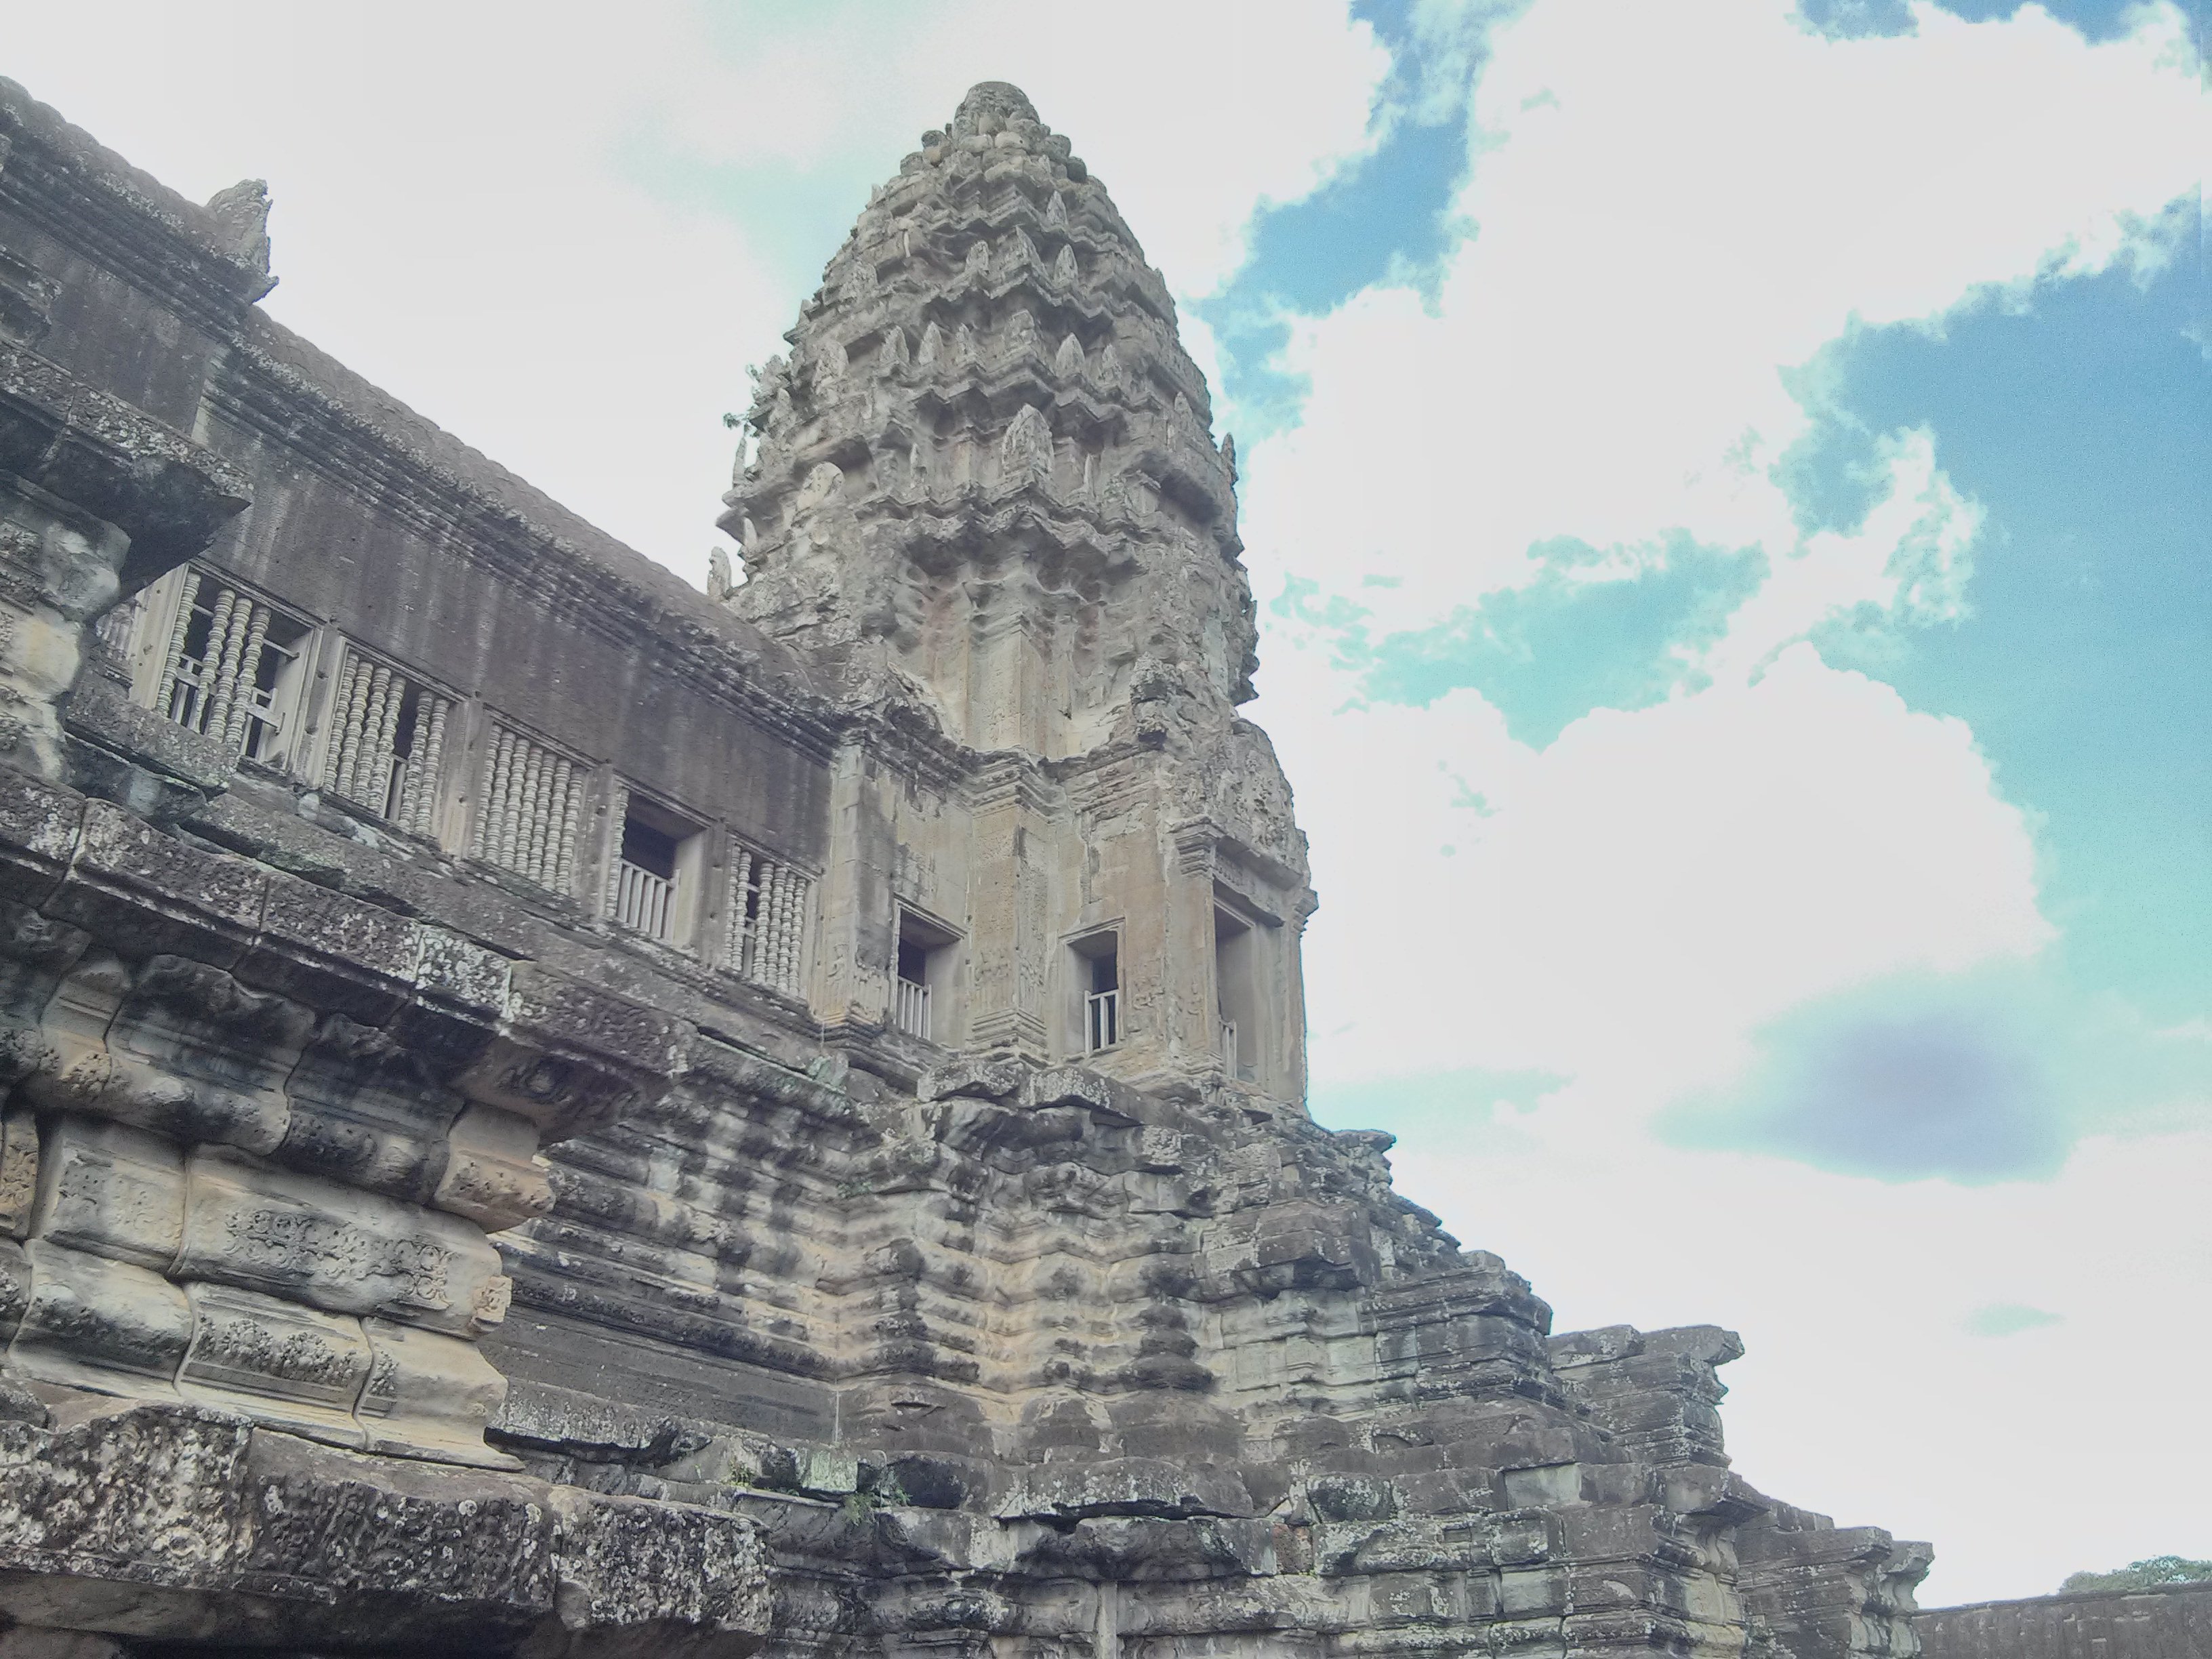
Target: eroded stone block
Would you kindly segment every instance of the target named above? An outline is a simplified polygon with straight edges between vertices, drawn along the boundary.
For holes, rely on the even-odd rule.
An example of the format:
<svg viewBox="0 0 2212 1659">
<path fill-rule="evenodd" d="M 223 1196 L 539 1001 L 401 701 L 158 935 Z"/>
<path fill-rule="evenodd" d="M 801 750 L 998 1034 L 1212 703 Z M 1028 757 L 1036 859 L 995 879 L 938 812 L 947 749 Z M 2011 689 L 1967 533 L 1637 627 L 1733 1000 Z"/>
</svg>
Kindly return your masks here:
<svg viewBox="0 0 2212 1659">
<path fill-rule="evenodd" d="M 228 1152 L 203 1148 L 189 1161 L 184 1234 L 173 1271 L 179 1279 L 204 1279 L 303 1302 L 331 1312 L 380 1316 L 455 1334 L 472 1334 L 503 1318 L 508 1291 L 497 1254 L 478 1228 L 465 1221 L 301 1174 L 263 1165 Z"/>
<path fill-rule="evenodd" d="M 55 1121 L 46 1137 L 39 1198 L 31 1224 L 34 1235 L 68 1249 L 110 1257 L 161 1273 L 173 1264 L 182 1240 L 185 1200 L 185 1165 L 183 1150 L 171 1140 L 122 1124 L 71 1115 Z"/>
<path fill-rule="evenodd" d="M 245 860 L 185 844 L 118 807 L 94 799 L 86 804 L 83 830 L 70 878 L 44 905 L 46 913 L 83 927 L 98 937 L 133 939 L 149 954 L 171 952 L 222 966 L 235 962 L 258 926 L 268 878 L 265 872 Z"/>
<path fill-rule="evenodd" d="M 468 1218 L 491 1231 L 501 1231 L 547 1212 L 553 1203 L 546 1167 L 537 1153 L 538 1130 L 533 1122 L 494 1107 L 471 1106 L 455 1122 L 448 1137 L 446 1168 L 431 1201 L 438 1207 Z"/>
<path fill-rule="evenodd" d="M 17 1087 L 20 1099 L 48 1110 L 93 1112 L 114 1074 L 114 1063 L 106 1046 L 106 1034 L 130 984 L 130 970 L 110 951 L 91 952 L 64 977 L 40 1015 L 40 1053 L 35 1067 Z"/>
<path fill-rule="evenodd" d="M 266 1155 L 283 1143 L 291 1109 L 283 1088 L 314 1022 L 311 1011 L 284 999 L 249 991 L 229 974 L 181 957 L 155 957 L 140 970 L 106 1034 L 117 1070 L 98 1107 L 108 1115 L 190 1141 L 214 1141 Z"/>
<path fill-rule="evenodd" d="M 410 1202 L 428 1203 L 446 1162 L 445 1136 L 465 1103 L 436 1080 L 421 1058 L 380 1030 L 335 1013 L 324 1021 L 285 1085 L 290 1111 L 284 1140 L 272 1158 L 292 1169 Z"/>
<path fill-rule="evenodd" d="M 33 1273 L 30 1260 L 25 1247 L 10 1240 L 0 1240 L 0 1349 L 13 1339 L 30 1301 Z"/>
<path fill-rule="evenodd" d="M 315 1311 L 299 1304 L 228 1286 L 196 1283 L 185 1286 L 192 1317 L 192 1335 L 176 1380 L 184 1396 L 285 1425 L 315 1438 L 357 1448 L 368 1437 L 352 1413 L 370 1370 L 372 1350 L 357 1319 Z"/>
<path fill-rule="evenodd" d="M 28 1235 L 36 1194 L 40 1166 L 40 1139 L 35 1120 L 29 1113 L 18 1111 L 0 1117 L 0 1237 L 20 1239 Z"/>
<path fill-rule="evenodd" d="M 518 1468 L 519 1462 L 484 1443 L 484 1430 L 497 1414 L 506 1395 L 506 1381 L 471 1342 L 374 1318 L 361 1322 L 372 1351 L 372 1365 L 356 1411 L 371 1451 L 453 1461 L 493 1468 Z"/>
<path fill-rule="evenodd" d="M 7 1355 L 8 1368 L 32 1378 L 112 1394 L 173 1397 L 173 1380 L 191 1340 L 191 1316 L 184 1291 L 147 1268 L 33 1238 L 25 1248 L 33 1266 L 32 1294 Z"/>
</svg>

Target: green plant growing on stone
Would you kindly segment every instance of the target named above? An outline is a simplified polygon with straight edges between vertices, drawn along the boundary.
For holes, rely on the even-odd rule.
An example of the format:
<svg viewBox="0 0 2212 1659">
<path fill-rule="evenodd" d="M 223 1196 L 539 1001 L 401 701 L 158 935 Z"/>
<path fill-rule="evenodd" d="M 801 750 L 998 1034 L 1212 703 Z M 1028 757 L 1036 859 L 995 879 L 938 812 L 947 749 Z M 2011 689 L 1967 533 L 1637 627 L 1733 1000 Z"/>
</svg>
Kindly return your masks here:
<svg viewBox="0 0 2212 1659">
<path fill-rule="evenodd" d="M 2133 1562 L 2123 1568 L 2103 1572 L 2081 1571 L 2069 1576 L 2061 1585 L 2061 1593 L 2080 1593 L 2139 1590 L 2174 1584 L 2212 1583 L 2212 1561 L 2164 1554 Z"/>
</svg>

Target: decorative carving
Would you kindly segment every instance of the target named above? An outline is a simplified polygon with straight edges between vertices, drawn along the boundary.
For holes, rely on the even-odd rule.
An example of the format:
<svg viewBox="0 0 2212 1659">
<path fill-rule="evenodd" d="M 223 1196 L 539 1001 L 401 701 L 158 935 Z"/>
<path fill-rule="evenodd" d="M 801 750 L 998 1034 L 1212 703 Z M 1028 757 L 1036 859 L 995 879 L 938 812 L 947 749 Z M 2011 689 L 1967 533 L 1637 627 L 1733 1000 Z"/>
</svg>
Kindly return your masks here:
<svg viewBox="0 0 2212 1659">
<path fill-rule="evenodd" d="M 1009 424 L 1000 443 L 1000 472 L 1002 479 L 1009 483 L 1024 480 L 1049 480 L 1053 464 L 1053 442 L 1051 431 L 1042 410 L 1025 404 Z"/>
</svg>

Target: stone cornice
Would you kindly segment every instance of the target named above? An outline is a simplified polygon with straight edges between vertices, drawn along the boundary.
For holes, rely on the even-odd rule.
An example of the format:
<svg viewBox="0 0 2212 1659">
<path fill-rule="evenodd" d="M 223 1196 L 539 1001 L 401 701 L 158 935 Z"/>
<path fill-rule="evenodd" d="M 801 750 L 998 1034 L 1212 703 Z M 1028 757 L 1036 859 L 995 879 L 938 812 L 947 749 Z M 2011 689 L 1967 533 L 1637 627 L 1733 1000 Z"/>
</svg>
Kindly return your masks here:
<svg viewBox="0 0 2212 1659">
<path fill-rule="evenodd" d="M 239 246 L 235 232 L 205 207 L 191 203 L 108 151 L 13 82 L 0 78 L 0 198 L 46 232 L 173 306 L 181 315 L 220 337 L 234 326 L 246 308 L 275 286 L 264 259 Z"/>
<path fill-rule="evenodd" d="M 125 587 L 136 587 L 207 547 L 220 530 L 247 505 L 247 480 L 231 464 L 124 402 L 90 386 L 33 352 L 0 344 L 0 473 L 15 473 L 52 495 L 125 531 L 132 543 L 121 572 Z"/>
</svg>

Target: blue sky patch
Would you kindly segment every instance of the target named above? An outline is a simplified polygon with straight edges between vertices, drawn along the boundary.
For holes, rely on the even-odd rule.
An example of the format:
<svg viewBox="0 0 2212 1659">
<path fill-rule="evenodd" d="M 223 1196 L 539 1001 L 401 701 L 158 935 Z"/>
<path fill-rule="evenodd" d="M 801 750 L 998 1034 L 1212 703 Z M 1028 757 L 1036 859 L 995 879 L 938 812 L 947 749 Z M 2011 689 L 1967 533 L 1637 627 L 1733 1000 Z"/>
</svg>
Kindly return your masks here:
<svg viewBox="0 0 2212 1659">
<path fill-rule="evenodd" d="M 2126 19 L 2134 0 L 1935 0 L 1939 9 L 1974 22 L 2008 19 L 2025 3 L 2036 3 L 2094 43 L 2124 36 L 2130 32 Z M 1916 27 L 1908 0 L 1800 0 L 1799 15 L 1810 27 L 1832 39 L 1844 40 L 1913 33 Z"/>
<path fill-rule="evenodd" d="M 1248 437 L 1256 440 L 1295 422 L 1309 387 L 1279 363 L 1293 316 L 1322 315 L 1372 285 L 1395 285 L 1429 290 L 1464 230 L 1452 218 L 1451 205 L 1470 167 L 1466 95 L 1488 16 L 1482 7 L 1447 20 L 1422 20 L 1409 0 L 1368 0 L 1352 8 L 1392 52 L 1393 67 L 1371 119 L 1382 139 L 1373 152 L 1303 200 L 1261 210 L 1252 223 L 1246 263 L 1222 291 L 1194 307 L 1220 343 L 1224 392 Z M 1449 21 L 1449 41 L 1433 38 Z"/>
<path fill-rule="evenodd" d="M 1454 689 L 1474 688 L 1500 710 L 1516 741 L 1547 746 L 1567 725 L 1601 707 L 1631 711 L 1662 702 L 1689 672 L 1692 653 L 1719 638 L 1729 617 L 1763 580 L 1766 561 L 1757 550 L 1720 550 L 1681 538 L 1625 570 L 1587 544 L 1561 538 L 1531 550 L 1541 565 L 1536 580 L 1524 586 L 1494 592 L 1431 628 L 1355 642 L 1367 692 L 1377 701 L 1426 706 Z"/>
<path fill-rule="evenodd" d="M 2183 235 L 2184 255 L 2157 280 L 2141 284 L 2126 270 L 2039 289 L 2027 309 L 1990 304 L 1952 319 L 1942 334 L 1910 325 L 1857 331 L 1832 349 L 1820 371 L 1831 404 L 1814 440 L 1790 462 L 1783 481 L 1811 518 L 1848 527 L 1863 511 L 1876 434 L 1923 424 L 1936 432 L 1938 464 L 1989 511 L 1962 620 L 1893 639 L 1837 629 L 1820 640 L 1825 656 L 1889 681 L 1915 708 L 1966 719 L 2008 798 L 2036 811 L 2047 864 L 2045 909 L 2064 929 L 2073 973 L 2087 984 L 2119 989 L 2158 1018 L 2179 1021 L 2212 1005 L 2212 367 L 2202 349 L 2194 234 Z"/>
<path fill-rule="evenodd" d="M 1962 1322 L 1962 1328 L 1969 1334 L 1986 1338 L 2001 1338 L 2063 1322 L 2062 1316 L 2020 1304 L 1990 1304 L 1972 1310 Z"/>
<path fill-rule="evenodd" d="M 1565 1085 L 1566 1079 L 1541 1070 L 1501 1071 L 1471 1068 L 1402 1077 L 1315 1084 L 1310 1105 L 1314 1119 L 1334 1130 L 1381 1129 L 1428 1147 L 1464 1151 L 1474 1144 L 1497 1150 L 1501 1139 L 1517 1136 L 1511 1119 L 1534 1109 L 1542 1097 Z"/>
</svg>

